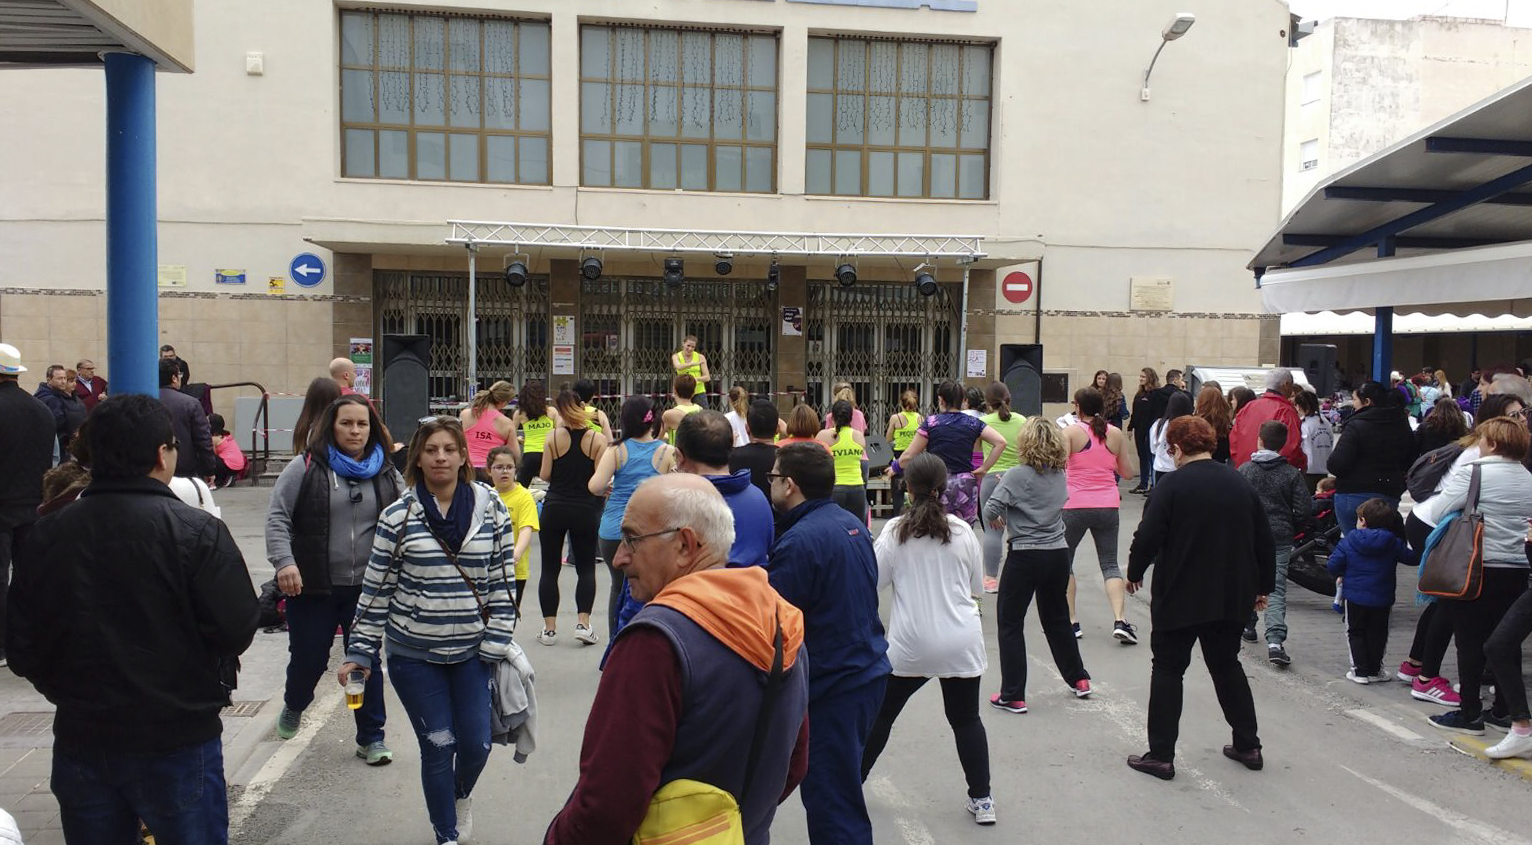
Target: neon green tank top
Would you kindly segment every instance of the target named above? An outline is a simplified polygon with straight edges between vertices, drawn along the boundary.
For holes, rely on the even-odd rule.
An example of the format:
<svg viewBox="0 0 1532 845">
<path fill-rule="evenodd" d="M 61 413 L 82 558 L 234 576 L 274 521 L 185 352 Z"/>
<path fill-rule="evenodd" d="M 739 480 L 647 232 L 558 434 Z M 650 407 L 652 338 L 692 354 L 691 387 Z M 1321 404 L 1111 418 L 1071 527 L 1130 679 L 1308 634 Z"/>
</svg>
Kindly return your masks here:
<svg viewBox="0 0 1532 845">
<path fill-rule="evenodd" d="M 602 433 L 603 429 L 599 422 L 598 411 L 594 406 L 587 404 L 583 406 L 588 416 L 588 420 L 587 429 Z"/>
<path fill-rule="evenodd" d="M 551 416 L 545 415 L 541 417 L 525 419 L 522 424 L 524 435 L 523 453 L 543 453 L 547 434 L 554 428 L 554 422 Z"/>
<path fill-rule="evenodd" d="M 692 362 L 683 364 L 675 369 L 678 376 L 683 374 L 690 375 L 697 381 L 693 396 L 706 393 L 706 385 L 701 381 L 702 357 L 694 351 Z M 676 356 L 684 355 L 684 350 L 678 350 Z"/>
<path fill-rule="evenodd" d="M 689 406 L 677 406 L 683 408 L 686 416 L 688 416 L 701 410 L 702 406 L 694 404 Z M 675 443 L 676 429 L 672 429 L 666 435 L 668 443 L 672 445 Z"/>
<path fill-rule="evenodd" d="M 1016 467 L 1019 463 L 1017 442 L 1021 430 L 1026 421 L 1025 417 L 1012 411 L 1010 421 L 1001 421 L 997 412 L 981 416 L 981 421 L 994 428 L 1005 437 L 1007 445 L 993 466 L 992 471 L 997 472 Z M 983 447 L 985 459 L 994 447 L 984 442 Z"/>
<path fill-rule="evenodd" d="M 920 422 L 920 415 L 910 411 L 902 411 L 902 416 L 906 424 L 902 427 L 895 428 L 894 435 L 893 449 L 897 452 L 902 452 L 909 448 L 918 430 Z"/>
<path fill-rule="evenodd" d="M 854 437 L 856 431 L 847 425 L 838 432 L 837 439 L 830 449 L 834 461 L 836 485 L 863 485 L 861 463 L 865 452 L 864 447 L 856 443 Z"/>
</svg>

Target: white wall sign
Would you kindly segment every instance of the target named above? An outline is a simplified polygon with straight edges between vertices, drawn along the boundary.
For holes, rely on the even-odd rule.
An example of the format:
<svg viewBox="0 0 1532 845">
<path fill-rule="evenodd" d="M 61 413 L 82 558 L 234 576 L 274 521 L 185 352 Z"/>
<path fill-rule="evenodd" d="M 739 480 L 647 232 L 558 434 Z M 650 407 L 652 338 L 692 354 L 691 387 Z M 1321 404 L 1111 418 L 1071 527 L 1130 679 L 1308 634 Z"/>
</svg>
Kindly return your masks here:
<svg viewBox="0 0 1532 845">
<path fill-rule="evenodd" d="M 571 375 L 575 374 L 574 359 L 574 347 L 570 345 L 559 345 L 555 344 L 552 348 L 552 375 Z"/>
<path fill-rule="evenodd" d="M 554 326 L 553 337 L 553 343 L 561 345 L 573 345 L 575 341 L 575 317 L 571 315 L 553 315 Z"/>
<path fill-rule="evenodd" d="M 1151 277 L 1132 277 L 1130 281 L 1130 310 L 1135 311 L 1164 312 L 1173 311 L 1173 280 L 1169 278 Z"/>
<path fill-rule="evenodd" d="M 987 374 L 987 349 L 968 349 L 966 363 L 966 378 L 984 378 Z"/>
</svg>

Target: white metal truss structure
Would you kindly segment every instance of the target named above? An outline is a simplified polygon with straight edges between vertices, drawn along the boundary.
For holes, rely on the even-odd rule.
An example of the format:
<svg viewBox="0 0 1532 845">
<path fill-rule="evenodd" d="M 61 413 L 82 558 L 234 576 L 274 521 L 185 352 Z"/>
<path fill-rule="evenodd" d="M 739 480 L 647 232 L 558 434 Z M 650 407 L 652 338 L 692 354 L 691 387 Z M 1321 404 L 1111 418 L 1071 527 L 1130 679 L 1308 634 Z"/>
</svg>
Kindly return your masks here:
<svg viewBox="0 0 1532 845">
<path fill-rule="evenodd" d="M 506 222 L 448 221 L 453 230 L 445 243 L 458 245 L 499 246 L 516 248 L 557 247 L 582 250 L 621 251 L 675 254 L 686 253 L 777 256 L 874 257 L 957 259 L 963 264 L 985 258 L 981 235 L 849 234 L 757 232 L 627 228 Z"/>
</svg>

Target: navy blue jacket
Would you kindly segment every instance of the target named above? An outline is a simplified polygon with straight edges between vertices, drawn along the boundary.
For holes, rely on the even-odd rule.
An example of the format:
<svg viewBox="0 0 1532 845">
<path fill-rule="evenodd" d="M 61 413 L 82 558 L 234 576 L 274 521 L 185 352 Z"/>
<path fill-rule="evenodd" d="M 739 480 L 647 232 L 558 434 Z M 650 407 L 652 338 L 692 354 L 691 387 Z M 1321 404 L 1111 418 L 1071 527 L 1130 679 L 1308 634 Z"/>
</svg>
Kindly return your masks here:
<svg viewBox="0 0 1532 845">
<path fill-rule="evenodd" d="M 765 566 L 772 545 L 774 532 L 774 515 L 772 507 L 766 496 L 753 484 L 751 470 L 743 469 L 730 475 L 711 475 L 705 476 L 723 496 L 734 515 L 735 538 L 728 557 L 728 567 Z"/>
<path fill-rule="evenodd" d="M 772 549 L 767 569 L 770 582 L 780 595 L 804 613 L 810 665 L 810 701 L 833 694 L 850 691 L 887 675 L 891 671 L 883 625 L 878 614 L 877 563 L 868 527 L 829 499 L 808 500 L 781 517 L 781 534 Z"/>
<path fill-rule="evenodd" d="M 1328 569 L 1336 577 L 1344 579 L 1342 589 L 1345 600 L 1365 607 L 1392 607 L 1396 591 L 1396 568 L 1397 564 L 1414 565 L 1418 564 L 1418 554 L 1408 548 L 1404 540 L 1393 533 L 1384 529 L 1358 528 L 1346 534 L 1329 558 Z"/>
</svg>

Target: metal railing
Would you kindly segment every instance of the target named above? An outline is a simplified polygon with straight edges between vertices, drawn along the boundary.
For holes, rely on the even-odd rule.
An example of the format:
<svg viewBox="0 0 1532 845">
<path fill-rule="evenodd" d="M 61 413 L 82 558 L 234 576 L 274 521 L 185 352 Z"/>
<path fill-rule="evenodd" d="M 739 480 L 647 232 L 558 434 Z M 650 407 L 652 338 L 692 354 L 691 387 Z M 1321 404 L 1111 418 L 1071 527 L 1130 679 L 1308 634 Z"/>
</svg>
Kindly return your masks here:
<svg viewBox="0 0 1532 845">
<path fill-rule="evenodd" d="M 261 397 L 252 425 L 252 448 L 248 454 L 249 461 L 247 475 L 253 487 L 270 460 L 270 436 L 269 401 L 270 395 L 263 385 L 252 381 L 208 385 L 210 402 L 212 391 L 228 388 L 252 387 L 260 391 Z"/>
</svg>

